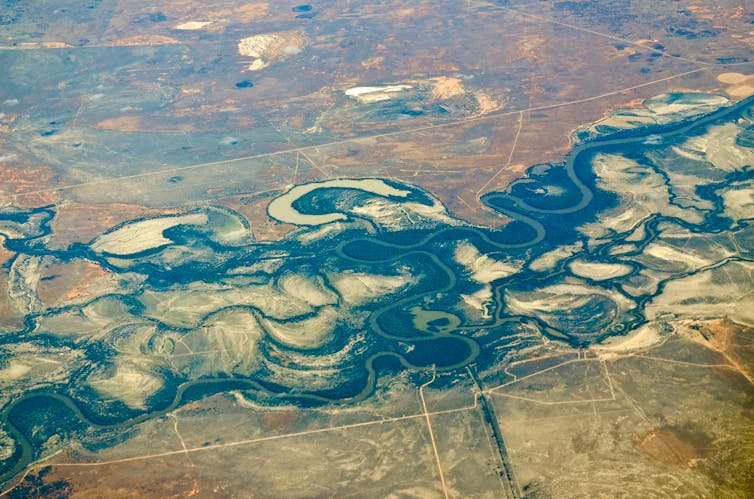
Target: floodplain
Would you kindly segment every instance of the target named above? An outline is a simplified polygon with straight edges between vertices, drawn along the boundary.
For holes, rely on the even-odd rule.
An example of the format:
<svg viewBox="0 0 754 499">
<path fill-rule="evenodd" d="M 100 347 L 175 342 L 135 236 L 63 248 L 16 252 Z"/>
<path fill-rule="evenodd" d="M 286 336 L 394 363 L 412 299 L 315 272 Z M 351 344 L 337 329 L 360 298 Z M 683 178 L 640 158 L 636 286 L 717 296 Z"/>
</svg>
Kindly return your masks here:
<svg viewBox="0 0 754 499">
<path fill-rule="evenodd" d="M 754 111 L 749 14 L 733 4 L 570 2 L 472 2 L 441 6 L 425 2 L 326 2 L 316 5 L 222 2 L 211 5 L 109 2 L 87 7 L 65 2 L 57 22 L 35 1 L 2 16 L 0 89 L 9 94 L 0 101 L 0 483 L 9 497 L 171 496 L 234 497 L 466 497 L 679 496 L 748 497 L 754 489 L 754 365 L 754 254 Z"/>
</svg>

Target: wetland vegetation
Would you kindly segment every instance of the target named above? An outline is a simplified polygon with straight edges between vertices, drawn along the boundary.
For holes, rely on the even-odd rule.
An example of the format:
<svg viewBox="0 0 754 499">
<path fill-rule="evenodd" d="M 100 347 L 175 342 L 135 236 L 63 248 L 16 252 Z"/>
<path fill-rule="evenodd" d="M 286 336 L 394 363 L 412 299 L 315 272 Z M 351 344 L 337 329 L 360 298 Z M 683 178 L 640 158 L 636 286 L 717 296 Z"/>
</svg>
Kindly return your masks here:
<svg viewBox="0 0 754 499">
<path fill-rule="evenodd" d="M 1 480 L 6 482 L 53 445 L 49 438 L 77 439 L 92 447 L 115 431 L 164 415 L 185 403 L 221 391 L 240 390 L 260 404 L 348 404 L 370 397 L 381 374 L 401 371 L 463 373 L 473 363 L 482 372 L 538 336 L 582 348 L 691 311 L 725 309 L 731 320 L 754 326 L 750 289 L 753 264 L 754 150 L 747 138 L 754 123 L 754 100 L 749 99 L 711 111 L 702 95 L 663 95 L 650 102 L 689 103 L 679 120 L 624 128 L 591 128 L 561 164 L 531 166 L 526 177 L 482 198 L 487 206 L 513 220 L 501 228 L 476 227 L 452 217 L 436 197 L 418 187 L 387 179 L 343 179 L 295 186 L 269 203 L 269 216 L 300 227 L 286 238 L 272 242 L 256 242 L 246 220 L 234 210 L 207 206 L 173 215 L 135 219 L 114 227 L 88 243 L 56 249 L 51 223 L 57 207 L 0 211 L 0 228 L 6 249 L 17 253 L 8 266 L 11 303 L 24 318 L 24 328 L 6 331 L 1 338 L 5 365 L 2 380 L 9 393 L 2 419 L 12 451 L 3 462 Z M 41 288 L 64 275 L 42 275 L 45 268 L 78 263 L 97 267 L 98 295 L 81 300 L 74 292 L 54 301 Z M 40 387 L 26 373 L 54 363 L 55 380 Z M 51 418 L 34 408 L 43 403 L 54 406 L 57 417 Z"/>
</svg>

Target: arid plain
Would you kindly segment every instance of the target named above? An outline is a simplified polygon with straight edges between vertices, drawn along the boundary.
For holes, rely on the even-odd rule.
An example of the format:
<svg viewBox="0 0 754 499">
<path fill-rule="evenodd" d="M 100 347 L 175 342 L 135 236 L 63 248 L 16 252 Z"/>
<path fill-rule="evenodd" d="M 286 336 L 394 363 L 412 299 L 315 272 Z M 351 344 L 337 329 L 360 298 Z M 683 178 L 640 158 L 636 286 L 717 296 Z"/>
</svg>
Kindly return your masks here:
<svg viewBox="0 0 754 499">
<path fill-rule="evenodd" d="M 754 185 L 754 10 L 744 2 L 681 1 L 455 2 L 152 2 L 7 2 L 0 10 L 0 333 L 0 472 L 9 497 L 501 497 L 670 496 L 747 497 L 754 491 L 754 302 Z"/>
</svg>

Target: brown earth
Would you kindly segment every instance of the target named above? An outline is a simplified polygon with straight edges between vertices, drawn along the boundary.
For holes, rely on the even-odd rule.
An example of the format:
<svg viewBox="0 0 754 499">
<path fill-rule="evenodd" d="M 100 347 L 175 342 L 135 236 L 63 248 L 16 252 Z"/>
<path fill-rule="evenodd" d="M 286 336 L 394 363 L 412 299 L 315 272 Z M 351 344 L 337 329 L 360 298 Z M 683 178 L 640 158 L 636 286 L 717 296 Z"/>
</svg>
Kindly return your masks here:
<svg viewBox="0 0 754 499">
<path fill-rule="evenodd" d="M 660 427 L 651 431 L 636 444 L 636 448 L 640 453 L 654 461 L 664 465 L 673 466 L 692 466 L 695 459 L 702 457 L 709 451 L 710 439 L 704 434 L 687 430 Z"/>
</svg>

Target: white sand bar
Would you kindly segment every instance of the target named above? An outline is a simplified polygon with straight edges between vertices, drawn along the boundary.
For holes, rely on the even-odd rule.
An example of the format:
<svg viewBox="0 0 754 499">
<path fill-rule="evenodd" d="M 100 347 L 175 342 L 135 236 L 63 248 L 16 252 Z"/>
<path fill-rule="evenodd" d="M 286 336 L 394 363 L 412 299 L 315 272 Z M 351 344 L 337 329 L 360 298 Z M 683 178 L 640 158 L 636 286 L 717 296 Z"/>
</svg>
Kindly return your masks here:
<svg viewBox="0 0 754 499">
<path fill-rule="evenodd" d="M 662 341 L 662 325 L 656 322 L 652 322 L 644 325 L 630 332 L 624 336 L 612 336 L 606 339 L 601 343 L 590 346 L 591 350 L 596 351 L 604 356 L 611 353 L 615 354 L 633 352 L 650 348 Z"/>
<path fill-rule="evenodd" d="M 178 216 L 170 216 L 144 220 L 129 224 L 99 237 L 91 246 L 92 250 L 118 255 L 128 255 L 169 244 L 173 242 L 169 239 L 164 237 L 162 232 L 177 225 L 202 225 L 207 223 L 208 219 L 206 213 L 194 213 Z"/>
<path fill-rule="evenodd" d="M 272 201 L 267 208 L 269 216 L 282 222 L 297 225 L 320 225 L 348 218 L 345 214 L 338 212 L 314 215 L 301 213 L 292 206 L 297 199 L 317 189 L 338 188 L 356 189 L 384 196 L 407 197 L 411 191 L 394 188 L 380 179 L 335 179 L 326 181 L 304 184 L 295 186 L 284 194 Z"/>
<path fill-rule="evenodd" d="M 599 281 L 603 280 L 607 280 L 625 275 L 631 272 L 632 268 L 628 265 L 609 263 L 589 262 L 581 260 L 575 260 L 570 263 L 570 268 L 573 273 L 579 276 L 588 278 Z"/>
<path fill-rule="evenodd" d="M 368 103 L 377 102 L 385 100 L 389 100 L 392 96 L 390 94 L 400 92 L 413 88 L 409 85 L 400 84 L 400 85 L 385 86 L 381 87 L 369 86 L 349 88 L 345 91 L 345 95 L 353 98 L 363 103 Z"/>
<path fill-rule="evenodd" d="M 518 271 L 518 267 L 503 261 L 494 259 L 485 254 L 483 254 L 472 244 L 464 241 L 457 244 L 454 254 L 454 260 L 458 263 L 466 268 L 471 279 L 479 283 L 487 283 L 510 276 Z"/>
<path fill-rule="evenodd" d="M 190 21 L 178 25 L 173 28 L 179 30 L 199 30 L 213 23 L 210 21 Z"/>
</svg>

